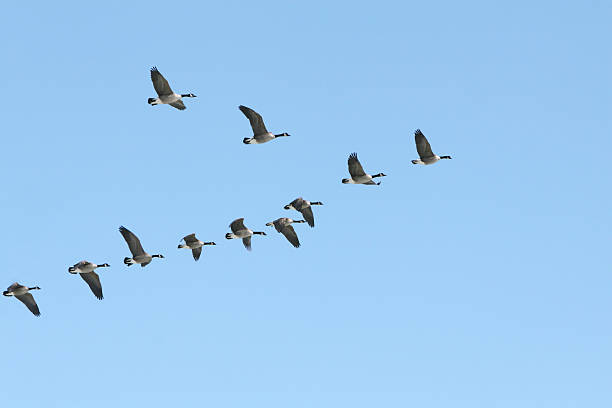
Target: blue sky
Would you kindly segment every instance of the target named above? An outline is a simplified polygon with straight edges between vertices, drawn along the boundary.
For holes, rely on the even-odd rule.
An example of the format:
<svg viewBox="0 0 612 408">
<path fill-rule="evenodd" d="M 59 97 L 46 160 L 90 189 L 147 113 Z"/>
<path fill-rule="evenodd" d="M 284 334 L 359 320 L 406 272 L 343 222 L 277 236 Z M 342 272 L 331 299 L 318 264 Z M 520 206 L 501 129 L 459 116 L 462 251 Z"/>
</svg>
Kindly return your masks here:
<svg viewBox="0 0 612 408">
<path fill-rule="evenodd" d="M 3 230 L 1 268 L 5 288 L 14 281 L 43 288 L 35 294 L 43 316 L 35 319 L 16 299 L 2 299 L 4 367 L 0 374 L 4 402 L 29 407 L 213 406 L 218 407 L 602 407 L 612 405 L 610 210 L 611 92 L 610 20 L 612 8 L 608 2 L 309 2 L 148 2 L 137 3 L 15 2 L 2 6 L 3 145 L 1 158 Z M 325 204 L 315 209 L 316 227 L 295 226 L 303 246 L 296 250 L 264 223 L 282 216 L 298 216 L 281 208 L 299 195 Z M 154 93 L 147 71 L 155 64 L 177 92 L 194 92 L 185 111 L 145 103 Z M 293 135 L 261 146 L 242 145 L 250 124 L 236 107 L 242 103 L 262 113 L 269 130 Z M 167 256 L 144 268 L 123 266 L 128 250 L 117 229 L 122 224 L 137 233 L 147 251 Z M 80 278 L 67 273 L 68 266 L 82 259 L 112 265 L 100 272 L 105 298 L 98 302 Z M 349 153 L 357 152 L 366 171 L 387 173 L 380 187 L 342 185 Z M 412 165 L 416 127 L 428 137 L 435 152 L 454 158 L 428 167 Z M 252 253 L 224 237 L 230 222 L 240 216 L 250 228 L 268 231 L 268 237 L 254 237 Z M 180 238 L 192 232 L 219 245 L 206 248 L 199 263 L 177 245 Z"/>
</svg>

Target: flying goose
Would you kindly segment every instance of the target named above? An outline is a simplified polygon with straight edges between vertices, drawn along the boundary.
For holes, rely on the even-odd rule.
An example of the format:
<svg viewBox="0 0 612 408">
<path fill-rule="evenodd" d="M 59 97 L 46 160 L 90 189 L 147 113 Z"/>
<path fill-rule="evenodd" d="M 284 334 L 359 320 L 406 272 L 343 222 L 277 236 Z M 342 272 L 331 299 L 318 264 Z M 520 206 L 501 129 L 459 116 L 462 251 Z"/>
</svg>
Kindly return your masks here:
<svg viewBox="0 0 612 408">
<path fill-rule="evenodd" d="M 126 241 L 133 256 L 132 258 L 125 257 L 124 262 L 128 267 L 133 264 L 139 264 L 143 267 L 149 264 L 152 260 L 152 258 L 164 258 L 164 256 L 160 254 L 154 255 L 150 255 L 144 251 L 142 246 L 138 237 L 125 227 L 121 226 L 119 230 L 125 240 Z"/>
<path fill-rule="evenodd" d="M 303 220 L 294 220 L 286 217 L 282 217 L 274 221 L 266 223 L 266 226 L 274 226 L 277 232 L 282 233 L 292 245 L 296 248 L 300 248 L 300 243 L 297 235 L 294 229 L 291 225 L 293 223 L 303 223 L 307 221 Z"/>
<path fill-rule="evenodd" d="M 314 218 L 311 206 L 314 205 L 323 205 L 323 202 L 312 202 L 305 200 L 301 197 L 299 197 L 283 208 L 286 210 L 293 209 L 299 211 L 307 222 L 310 227 L 314 227 Z"/>
<path fill-rule="evenodd" d="M 382 177 L 387 175 L 380 173 L 373 175 L 366 174 L 364 170 L 357 157 L 357 153 L 352 153 L 348 159 L 348 168 L 351 178 L 349 179 L 346 178 L 342 179 L 342 183 L 347 184 L 357 184 L 376 185 L 380 185 L 380 182 L 377 183 L 373 181 L 373 178 Z"/>
<path fill-rule="evenodd" d="M 216 245 L 216 242 L 203 242 L 196 238 L 195 233 L 186 236 L 181 240 L 185 240 L 185 244 L 178 245 L 178 248 L 184 248 L 191 249 L 194 260 L 198 261 L 201 255 L 203 245 Z"/>
<path fill-rule="evenodd" d="M 151 67 L 150 73 L 154 88 L 158 95 L 158 98 L 149 98 L 148 103 L 152 105 L 163 104 L 168 104 L 180 110 L 185 110 L 186 108 L 181 98 L 190 97 L 195 97 L 197 96 L 191 93 L 187 94 L 175 94 L 170 87 L 168 82 L 158 70 L 156 67 Z"/>
<path fill-rule="evenodd" d="M 233 221 L 230 225 L 232 232 L 225 235 L 226 239 L 232 239 L 241 238 L 246 249 L 250 251 L 251 249 L 251 237 L 254 235 L 266 235 L 266 232 L 255 232 L 245 227 L 244 222 L 244 218 L 240 218 Z"/>
<path fill-rule="evenodd" d="M 103 300 L 103 295 L 101 283 L 98 274 L 94 270 L 100 267 L 107 267 L 111 266 L 107 263 L 102 264 L 98 265 L 84 260 L 68 268 L 69 273 L 74 274 L 79 274 L 83 280 L 87 283 L 90 288 L 92 292 L 99 300 Z"/>
<path fill-rule="evenodd" d="M 3 292 L 3 296 L 14 296 L 20 301 L 36 316 L 40 316 L 40 312 L 32 294 L 29 293 L 29 291 L 34 290 L 40 290 L 40 287 L 37 286 L 33 287 L 29 287 L 23 286 L 16 282 L 7 288 L 7 290 Z"/>
<path fill-rule="evenodd" d="M 261 115 L 246 106 L 240 105 L 239 108 L 245 116 L 249 119 L 254 135 L 253 137 L 249 138 L 244 138 L 242 143 L 249 144 L 259 144 L 267 142 L 274 139 L 278 137 L 287 136 L 291 136 L 287 133 L 277 134 L 276 135 L 272 133 L 267 131 Z"/>
<path fill-rule="evenodd" d="M 415 164 L 430 165 L 435 163 L 441 159 L 451 159 L 451 156 L 439 156 L 434 154 L 428 141 L 419 128 L 415 132 L 415 140 L 417 151 L 421 159 L 416 160 L 412 160 L 412 163 Z"/>
</svg>

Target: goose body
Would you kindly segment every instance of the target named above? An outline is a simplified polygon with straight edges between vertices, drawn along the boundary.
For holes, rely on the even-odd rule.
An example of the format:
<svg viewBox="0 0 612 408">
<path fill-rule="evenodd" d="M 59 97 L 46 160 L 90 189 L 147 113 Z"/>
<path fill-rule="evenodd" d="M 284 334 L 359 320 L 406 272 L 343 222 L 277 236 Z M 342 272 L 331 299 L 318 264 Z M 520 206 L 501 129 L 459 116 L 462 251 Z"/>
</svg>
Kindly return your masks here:
<svg viewBox="0 0 612 408">
<path fill-rule="evenodd" d="M 152 105 L 164 104 L 168 104 L 180 110 L 185 110 L 186 108 L 181 98 L 190 97 L 196 97 L 193 93 L 185 94 L 178 94 L 172 91 L 168 82 L 158 70 L 155 66 L 150 71 L 150 73 L 154 88 L 159 97 L 155 98 L 149 98 L 148 103 Z"/>
<path fill-rule="evenodd" d="M 291 244 L 296 248 L 300 247 L 300 243 L 297 235 L 294 229 L 291 224 L 294 223 L 305 223 L 305 220 L 294 220 L 290 218 L 285 217 L 281 217 L 274 221 L 266 223 L 266 226 L 274 226 L 277 232 L 282 233 Z"/>
<path fill-rule="evenodd" d="M 7 288 L 7 290 L 3 292 L 3 296 L 13 296 L 23 303 L 35 316 L 40 316 L 40 312 L 38 306 L 31 293 L 28 293 L 33 290 L 40 290 L 39 286 L 31 287 L 27 287 L 15 282 Z"/>
<path fill-rule="evenodd" d="M 102 288 L 99 276 L 94 270 L 101 267 L 109 267 L 110 265 L 106 263 L 98 265 L 84 260 L 79 262 L 73 266 L 68 268 L 69 273 L 74 274 L 79 274 L 83 280 L 87 283 L 90 288 L 92 292 L 99 300 L 103 300 L 103 295 Z"/>
<path fill-rule="evenodd" d="M 386 176 L 384 173 L 380 173 L 373 175 L 367 174 L 364 170 L 357 157 L 357 153 L 352 153 L 348 159 L 348 168 L 351 178 L 347 179 L 347 178 L 342 179 L 342 184 L 357 184 L 376 185 L 380 185 L 380 182 L 376 182 L 373 180 L 374 178 Z"/>
<path fill-rule="evenodd" d="M 244 224 L 244 218 L 240 218 L 235 220 L 230 224 L 230 228 L 232 232 L 226 234 L 226 239 L 242 239 L 243 244 L 247 250 L 251 251 L 251 237 L 254 235 L 266 235 L 266 232 L 261 232 L 253 231 L 247 228 Z"/>
<path fill-rule="evenodd" d="M 415 160 L 411 160 L 413 164 L 430 165 L 435 163 L 442 159 L 451 159 L 451 156 L 439 156 L 434 154 L 428 141 L 422 132 L 418 128 L 415 132 L 415 142 L 418 154 L 419 154 L 419 159 Z"/>
<path fill-rule="evenodd" d="M 153 258 L 164 258 L 162 254 L 151 255 L 145 252 L 142 246 L 138 237 L 125 227 L 121 226 L 119 230 L 126 242 L 132 254 L 132 258 L 124 257 L 124 262 L 128 267 L 134 264 L 140 264 L 142 268 L 147 265 L 151 262 Z"/>
<path fill-rule="evenodd" d="M 314 217 L 313 212 L 311 207 L 314 205 L 323 205 L 323 202 L 312 202 L 305 200 L 301 197 L 299 197 L 284 207 L 285 210 L 289 210 L 292 209 L 300 212 L 310 227 L 314 227 L 315 223 L 314 222 Z"/>
<path fill-rule="evenodd" d="M 274 139 L 278 137 L 290 136 L 288 133 L 274 134 L 268 131 L 260 114 L 249 108 L 240 104 L 239 108 L 244 115 L 249 119 L 250 124 L 253 131 L 253 137 L 249 138 L 244 138 L 242 143 L 249 144 L 260 144 L 265 143 Z"/>
<path fill-rule="evenodd" d="M 191 249 L 194 260 L 198 261 L 201 255 L 203 245 L 217 245 L 213 242 L 204 242 L 196 238 L 195 233 L 187 235 L 182 239 L 186 244 L 180 244 L 177 248 L 182 248 Z"/>
</svg>

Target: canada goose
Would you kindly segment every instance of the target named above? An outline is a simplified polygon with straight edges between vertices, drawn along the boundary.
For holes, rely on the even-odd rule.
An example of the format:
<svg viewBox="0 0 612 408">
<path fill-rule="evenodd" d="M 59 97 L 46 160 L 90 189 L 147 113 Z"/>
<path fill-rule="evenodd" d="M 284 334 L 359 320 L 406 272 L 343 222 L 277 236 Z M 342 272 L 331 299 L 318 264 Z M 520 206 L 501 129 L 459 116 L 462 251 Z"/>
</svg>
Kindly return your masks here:
<svg viewBox="0 0 612 408">
<path fill-rule="evenodd" d="M 40 316 L 40 312 L 32 294 L 28 293 L 29 291 L 34 290 L 40 290 L 40 287 L 37 286 L 33 287 L 29 287 L 23 286 L 16 282 L 7 288 L 7 290 L 3 292 L 3 296 L 14 296 L 20 301 L 36 316 Z"/>
<path fill-rule="evenodd" d="M 154 255 L 150 255 L 144 251 L 142 246 L 138 237 L 125 227 L 121 226 L 119 230 L 125 240 L 126 241 L 133 256 L 133 258 L 124 257 L 124 262 L 128 267 L 133 264 L 139 264 L 143 267 L 149 264 L 152 260 L 152 258 L 164 258 L 164 256 L 160 254 Z"/>
<path fill-rule="evenodd" d="M 69 273 L 74 274 L 79 274 L 83 280 L 87 283 L 90 288 L 92 292 L 99 300 L 103 300 L 103 295 L 101 283 L 98 274 L 94 270 L 100 267 L 107 267 L 111 266 L 107 263 L 102 264 L 98 265 L 84 260 L 68 268 Z"/>
<path fill-rule="evenodd" d="M 433 164 L 442 159 L 451 159 L 451 156 L 439 156 L 434 154 L 428 141 L 422 132 L 418 128 L 415 132 L 415 140 L 417 151 L 421 159 L 416 160 L 412 160 L 412 164 L 419 164 L 428 165 Z"/>
<path fill-rule="evenodd" d="M 148 103 L 152 105 L 163 104 L 168 104 L 180 110 L 185 110 L 186 108 L 181 98 L 189 97 L 194 98 L 197 96 L 191 93 L 187 94 L 175 94 L 170 87 L 168 82 L 158 70 L 156 67 L 151 67 L 150 73 L 154 88 L 158 95 L 158 98 L 149 98 Z"/>
<path fill-rule="evenodd" d="M 242 143 L 249 144 L 259 144 L 267 142 L 276 138 L 286 136 L 291 136 L 287 133 L 277 134 L 276 135 L 272 133 L 267 131 L 261 115 L 246 106 L 240 105 L 239 108 L 245 116 L 249 119 L 254 135 L 252 138 L 244 138 Z"/>
<path fill-rule="evenodd" d="M 243 224 L 244 218 L 240 218 L 233 221 L 230 225 L 232 232 L 225 235 L 226 239 L 232 239 L 241 238 L 244 245 L 247 250 L 251 251 L 251 237 L 254 235 L 266 235 L 266 232 L 255 232 L 249 229 Z"/>
<path fill-rule="evenodd" d="M 377 183 L 373 181 L 373 178 L 382 177 L 387 175 L 380 173 L 374 175 L 370 175 L 365 172 L 357 157 L 357 153 L 352 153 L 348 159 L 348 168 L 351 178 L 349 179 L 346 178 L 342 179 L 342 183 L 347 184 L 357 184 L 376 185 L 380 185 L 380 182 Z"/>
<path fill-rule="evenodd" d="M 307 221 L 303 220 L 294 220 L 286 217 L 282 217 L 274 221 L 266 223 L 266 226 L 274 226 L 277 232 L 282 233 L 291 244 L 296 248 L 300 248 L 300 243 L 297 235 L 294 229 L 291 225 L 293 223 L 303 223 Z"/>
<path fill-rule="evenodd" d="M 311 206 L 314 205 L 323 205 L 323 202 L 312 202 L 305 200 L 301 197 L 299 197 L 283 208 L 286 210 L 293 209 L 299 211 L 307 222 L 310 227 L 314 227 L 314 218 Z"/>
<path fill-rule="evenodd" d="M 207 245 L 216 245 L 216 242 L 203 242 L 196 238 L 194 233 L 186 236 L 181 240 L 185 240 L 185 244 L 178 245 L 178 248 L 184 248 L 191 249 L 194 260 L 198 261 L 201 255 L 202 250 L 202 246 Z"/>
</svg>

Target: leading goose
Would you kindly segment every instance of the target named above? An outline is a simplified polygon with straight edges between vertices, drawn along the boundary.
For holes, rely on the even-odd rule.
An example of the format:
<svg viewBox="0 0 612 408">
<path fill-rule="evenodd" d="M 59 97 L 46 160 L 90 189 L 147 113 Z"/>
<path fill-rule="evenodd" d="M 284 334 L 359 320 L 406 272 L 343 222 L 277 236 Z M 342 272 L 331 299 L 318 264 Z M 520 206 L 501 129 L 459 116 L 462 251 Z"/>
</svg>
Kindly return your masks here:
<svg viewBox="0 0 612 408">
<path fill-rule="evenodd" d="M 193 93 L 183 94 L 175 94 L 170 87 L 168 82 L 158 70 L 156 67 L 151 67 L 150 73 L 154 88 L 159 97 L 155 98 L 149 98 L 148 103 L 152 105 L 163 104 L 168 104 L 180 110 L 185 110 L 186 108 L 181 98 L 190 97 L 196 97 Z"/>
<path fill-rule="evenodd" d="M 297 235 L 294 229 L 291 225 L 293 223 L 303 223 L 307 221 L 303 220 L 294 220 L 286 217 L 282 217 L 274 221 L 266 223 L 266 226 L 274 226 L 277 232 L 282 233 L 291 244 L 296 248 L 300 248 L 300 243 Z"/>
<path fill-rule="evenodd" d="M 33 287 L 27 287 L 15 282 L 7 288 L 7 290 L 3 292 L 3 296 L 13 296 L 23 303 L 35 316 L 40 316 L 40 312 L 32 294 L 29 293 L 29 291 L 34 290 L 40 290 L 40 287 L 37 286 Z"/>
<path fill-rule="evenodd" d="M 274 134 L 268 131 L 265 126 L 264 122 L 260 114 L 249 108 L 240 104 L 239 108 L 244 115 L 249 119 L 254 135 L 253 137 L 249 138 L 244 138 L 242 143 L 249 144 L 261 144 L 277 138 L 277 137 L 290 136 L 288 133 Z"/>
<path fill-rule="evenodd" d="M 179 244 L 177 248 L 184 248 L 191 249 L 194 260 L 198 261 L 201 255 L 203 245 L 216 245 L 216 242 L 203 242 L 196 238 L 195 233 L 193 233 L 186 236 L 181 240 L 185 240 L 185 244 Z"/>
<path fill-rule="evenodd" d="M 246 249 L 250 251 L 251 249 L 251 237 L 254 235 L 266 235 L 266 232 L 255 232 L 245 227 L 244 222 L 244 218 L 240 218 L 233 221 L 230 225 L 232 232 L 225 235 L 226 239 L 234 239 L 241 238 Z"/>
<path fill-rule="evenodd" d="M 142 246 L 138 237 L 125 227 L 122 226 L 118 229 L 127 243 L 130 250 L 133 256 L 132 258 L 125 257 L 124 262 L 128 267 L 134 264 L 139 264 L 143 267 L 147 265 L 151 262 L 153 258 L 164 258 L 162 254 L 150 255 L 145 252 Z"/>
<path fill-rule="evenodd" d="M 107 267 L 111 266 L 107 263 L 102 264 L 98 265 L 84 260 L 68 268 L 69 273 L 74 274 L 79 274 L 83 280 L 87 283 L 90 288 L 92 292 L 99 300 L 103 300 L 103 295 L 101 283 L 98 274 L 94 270 L 101 267 Z"/>
<path fill-rule="evenodd" d="M 422 132 L 418 128 L 415 132 L 415 140 L 417 151 L 419 155 L 420 159 L 416 160 L 412 160 L 412 164 L 417 164 L 428 165 L 433 164 L 442 159 L 451 159 L 451 156 L 439 156 L 434 154 L 428 141 Z"/>
<path fill-rule="evenodd" d="M 310 227 L 314 227 L 314 217 L 313 212 L 311 206 L 316 205 L 323 205 L 323 202 L 312 202 L 305 200 L 301 197 L 299 197 L 284 207 L 285 210 L 293 209 L 299 211 L 307 222 Z"/>
<path fill-rule="evenodd" d="M 357 153 L 352 153 L 348 159 L 348 168 L 351 178 L 349 179 L 346 178 L 342 179 L 342 183 L 347 184 L 357 184 L 376 185 L 380 185 L 380 182 L 374 182 L 372 178 L 387 176 L 383 173 L 379 173 L 374 175 L 370 175 L 365 172 L 357 157 Z"/>
</svg>

